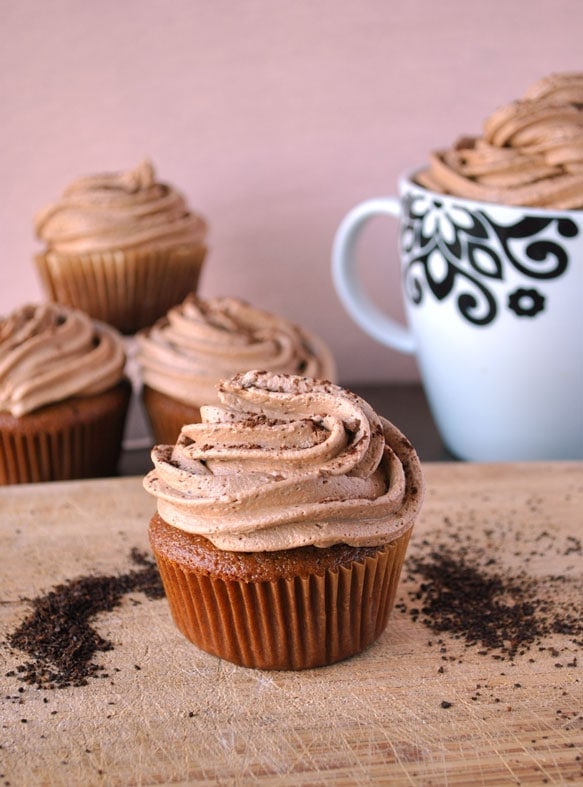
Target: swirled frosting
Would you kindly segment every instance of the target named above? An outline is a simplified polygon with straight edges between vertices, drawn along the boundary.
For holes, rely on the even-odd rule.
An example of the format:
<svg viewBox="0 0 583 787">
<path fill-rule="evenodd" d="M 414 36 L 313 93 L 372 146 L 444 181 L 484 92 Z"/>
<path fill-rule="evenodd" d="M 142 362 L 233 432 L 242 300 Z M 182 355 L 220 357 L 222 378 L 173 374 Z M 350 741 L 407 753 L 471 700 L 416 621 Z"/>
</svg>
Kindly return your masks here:
<svg viewBox="0 0 583 787">
<path fill-rule="evenodd" d="M 253 371 L 239 374 L 219 386 L 220 406 L 202 407 L 202 423 L 185 426 L 175 446 L 155 446 L 152 452 L 154 468 L 144 479 L 145 489 L 156 497 L 159 516 L 171 526 L 206 537 L 221 549 L 233 551 L 271 551 L 313 545 L 324 547 L 340 543 L 352 545 L 377 545 L 391 542 L 411 526 L 422 503 L 424 485 L 419 460 L 409 441 L 389 422 L 376 414 L 369 404 L 351 392 L 333 384 L 304 377 Z"/>
<path fill-rule="evenodd" d="M 112 387 L 123 378 L 125 355 L 122 337 L 112 328 L 93 320 L 83 312 L 52 303 L 35 305 L 30 304 L 17 309 L 7 317 L 0 319 L 0 411 L 7 411 L 17 418 L 45 405 L 61 401 L 73 396 L 82 396 L 100 393 Z"/>
<path fill-rule="evenodd" d="M 462 136 L 451 149 L 438 151 L 432 154 L 429 167 L 416 175 L 416 181 L 431 190 L 477 200 L 504 204 L 563 209 L 583 209 L 583 72 L 550 75 L 533 85 L 522 98 L 498 109 L 485 121 L 482 136 Z"/>
<path fill-rule="evenodd" d="M 170 310 L 166 317 L 137 336 L 137 357 L 145 384 L 152 388 L 188 404 L 196 405 L 218 403 L 217 383 L 232 376 L 237 372 L 257 369 L 303 375 L 320 379 L 334 380 L 336 375 L 335 365 L 331 352 L 322 340 L 309 332 L 280 317 L 258 309 L 240 299 L 229 297 L 200 298 L 193 294 L 188 296 L 182 304 Z"/>
<path fill-rule="evenodd" d="M 170 185 L 156 181 L 153 165 L 146 159 L 135 169 L 126 172 L 88 176 L 74 181 L 64 192 L 61 198 L 38 213 L 35 219 L 35 233 L 50 250 L 58 253 L 77 254 L 116 249 L 125 249 L 139 245 L 166 246 L 203 243 L 207 228 L 204 219 L 190 212 L 183 196 Z"/>
</svg>

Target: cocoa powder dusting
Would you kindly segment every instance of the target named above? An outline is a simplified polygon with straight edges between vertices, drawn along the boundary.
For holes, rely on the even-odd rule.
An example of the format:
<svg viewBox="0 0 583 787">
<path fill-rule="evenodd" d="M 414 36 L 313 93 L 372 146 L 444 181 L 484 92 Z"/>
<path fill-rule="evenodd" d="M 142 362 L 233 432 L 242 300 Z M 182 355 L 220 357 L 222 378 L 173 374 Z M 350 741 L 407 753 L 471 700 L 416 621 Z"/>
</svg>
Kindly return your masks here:
<svg viewBox="0 0 583 787">
<path fill-rule="evenodd" d="M 471 534 L 445 519 L 445 527 L 436 533 L 434 538 L 412 543 L 405 567 L 406 579 L 413 585 L 406 593 L 408 601 L 402 600 L 395 606 L 435 632 L 448 634 L 468 647 L 476 648 L 479 655 L 488 655 L 499 660 L 512 659 L 534 649 L 556 651 L 544 642 L 557 634 L 563 636 L 564 650 L 568 652 L 583 645 L 583 623 L 576 599 L 582 597 L 583 589 L 580 577 L 569 575 L 538 576 L 528 572 L 528 565 L 533 559 L 542 558 L 553 550 L 560 550 L 564 555 L 581 554 L 581 543 L 571 536 L 563 544 L 551 533 L 544 531 L 521 540 L 520 534 L 507 534 L 507 540 L 513 539 L 513 554 L 522 558 L 523 569 L 517 571 L 505 567 L 503 559 L 505 544 L 496 546 L 498 536 L 491 530 Z M 441 652 L 447 652 L 445 641 L 440 638 Z M 572 660 L 564 666 L 572 666 L 577 660 Z"/>
<path fill-rule="evenodd" d="M 8 635 L 7 642 L 14 649 L 27 653 L 32 658 L 7 675 L 16 676 L 23 682 L 45 688 L 60 688 L 86 685 L 89 677 L 106 677 L 102 667 L 93 661 L 95 653 L 113 650 L 113 644 L 99 635 L 90 623 L 100 613 L 110 611 L 120 605 L 124 595 L 134 592 L 142 592 L 150 599 L 162 598 L 164 593 L 155 562 L 134 548 L 131 553 L 131 561 L 140 567 L 119 575 L 94 575 L 78 577 L 58 585 L 45 595 L 40 596 L 30 601 L 32 610 L 15 631 Z"/>
</svg>

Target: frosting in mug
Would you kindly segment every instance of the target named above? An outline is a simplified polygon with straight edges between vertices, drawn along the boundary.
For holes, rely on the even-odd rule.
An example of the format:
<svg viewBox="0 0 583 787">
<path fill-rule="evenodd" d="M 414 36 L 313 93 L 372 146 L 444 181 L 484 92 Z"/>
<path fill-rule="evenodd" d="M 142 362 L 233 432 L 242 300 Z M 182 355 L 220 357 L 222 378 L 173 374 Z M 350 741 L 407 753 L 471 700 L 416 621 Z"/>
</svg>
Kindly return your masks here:
<svg viewBox="0 0 583 787">
<path fill-rule="evenodd" d="M 0 411 L 8 411 L 16 418 L 48 404 L 58 402 L 73 396 L 82 396 L 100 393 L 117 384 L 123 378 L 125 359 L 123 341 L 120 335 L 111 327 L 93 320 L 83 312 L 52 303 L 25 305 L 0 321 Z"/>
<path fill-rule="evenodd" d="M 330 350 L 318 337 L 282 318 L 256 308 L 240 299 L 229 297 L 200 298 L 193 294 L 187 297 L 183 303 L 169 311 L 166 317 L 137 336 L 137 357 L 145 384 L 182 402 L 196 406 L 218 402 L 217 383 L 241 371 L 258 369 L 302 375 L 322 379 L 335 380 L 335 364 Z"/>
<path fill-rule="evenodd" d="M 271 551 L 313 545 L 324 547 L 340 543 L 352 545 L 378 545 L 391 542 L 412 525 L 421 505 L 424 486 L 419 460 L 409 441 L 389 422 L 376 414 L 369 404 L 351 392 L 331 383 L 298 376 L 252 371 L 237 375 L 219 387 L 220 406 L 202 407 L 202 423 L 185 425 L 175 446 L 155 446 L 152 452 L 154 468 L 144 479 L 145 490 L 156 496 L 158 513 L 169 525 L 204 536 L 221 549 L 233 551 Z"/>
<path fill-rule="evenodd" d="M 69 186 L 58 201 L 39 212 L 35 219 L 35 234 L 54 252 L 70 254 L 129 248 L 137 245 L 170 246 L 203 242 L 206 234 L 206 222 L 200 217 L 190 212 L 183 196 L 170 185 L 156 181 L 153 165 L 145 159 L 136 169 L 125 172 L 90 176 L 78 179 Z"/>
<path fill-rule="evenodd" d="M 522 98 L 495 111 L 485 122 L 482 136 L 461 137 L 451 149 L 438 151 L 431 155 L 430 167 L 417 174 L 415 180 L 428 189 L 465 198 L 505 204 L 562 209 L 583 209 L 583 72 L 550 75 L 533 85 Z"/>
</svg>

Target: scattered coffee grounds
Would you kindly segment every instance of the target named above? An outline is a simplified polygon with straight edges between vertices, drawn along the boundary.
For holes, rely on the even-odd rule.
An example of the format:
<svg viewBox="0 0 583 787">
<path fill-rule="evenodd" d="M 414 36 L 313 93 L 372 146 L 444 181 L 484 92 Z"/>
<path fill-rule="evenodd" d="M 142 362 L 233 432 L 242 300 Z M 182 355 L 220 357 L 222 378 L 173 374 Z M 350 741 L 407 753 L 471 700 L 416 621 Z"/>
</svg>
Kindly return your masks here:
<svg viewBox="0 0 583 787">
<path fill-rule="evenodd" d="M 479 654 L 501 659 L 522 655 L 537 645 L 539 650 L 546 650 L 544 639 L 557 634 L 567 636 L 567 645 L 583 645 L 583 622 L 576 599 L 582 596 L 581 582 L 572 576 L 553 576 L 535 577 L 524 571 L 513 572 L 503 566 L 492 546 L 493 530 L 470 534 L 456 528 L 446 519 L 447 528 L 439 532 L 437 540 L 423 540 L 413 545 L 406 563 L 407 579 L 415 585 L 407 592 L 411 606 L 402 601 L 397 606 L 415 620 L 419 620 L 433 631 L 447 633 L 454 638 L 463 640 L 466 647 L 476 647 Z M 552 535 L 545 531 L 524 545 L 524 564 L 553 550 L 565 554 L 580 553 L 580 544 L 569 538 L 567 545 L 558 545 Z M 514 535 L 513 554 L 522 555 Z M 446 653 L 445 642 L 439 639 L 441 653 Z M 572 596 L 573 604 L 563 600 Z"/>
<path fill-rule="evenodd" d="M 60 688 L 86 685 L 89 677 L 98 677 L 104 670 L 92 660 L 96 653 L 112 650 L 113 644 L 99 635 L 90 622 L 100 613 L 110 611 L 120 604 L 124 595 L 134 592 L 143 592 L 149 599 L 163 598 L 163 589 L 155 562 L 133 548 L 130 559 L 141 568 L 120 575 L 82 576 L 58 585 L 48 593 L 32 600 L 32 612 L 7 639 L 9 645 L 28 654 L 33 659 L 21 665 L 12 673 L 24 682 L 46 688 Z"/>
</svg>

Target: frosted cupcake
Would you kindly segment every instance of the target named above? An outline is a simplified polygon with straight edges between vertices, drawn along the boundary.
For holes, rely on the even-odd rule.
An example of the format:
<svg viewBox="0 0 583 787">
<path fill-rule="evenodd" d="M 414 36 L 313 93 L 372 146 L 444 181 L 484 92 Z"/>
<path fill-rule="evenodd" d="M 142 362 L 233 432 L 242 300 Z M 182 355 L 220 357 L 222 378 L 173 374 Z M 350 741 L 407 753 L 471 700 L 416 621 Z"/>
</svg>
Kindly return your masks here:
<svg viewBox="0 0 583 787">
<path fill-rule="evenodd" d="M 327 665 L 361 652 L 375 641 L 385 629 L 393 605 L 409 538 L 422 503 L 424 485 L 419 460 L 411 444 L 391 423 L 376 414 L 363 399 L 336 385 L 303 377 L 252 371 L 238 375 L 219 386 L 219 406 L 202 407 L 202 423 L 184 426 L 175 446 L 156 446 L 152 453 L 154 468 L 144 479 L 145 489 L 157 499 L 157 512 L 150 521 L 150 542 L 158 564 L 173 618 L 179 630 L 200 649 L 243 666 L 266 669 L 300 669 Z"/>
<path fill-rule="evenodd" d="M 190 211 L 183 196 L 170 185 L 157 181 L 152 164 L 146 160 L 135 169 L 127 172 L 90 176 L 78 179 L 67 188 L 60 199 L 40 212 L 35 219 L 36 236 L 46 245 L 44 252 L 36 256 L 37 267 L 46 293 L 51 300 L 78 308 L 129 335 L 152 323 L 196 288 L 206 252 L 205 242 L 207 227 L 205 220 Z"/>
<path fill-rule="evenodd" d="M 143 381 L 142 397 L 157 443 L 174 443 L 184 423 L 200 422 L 200 405 L 218 403 L 217 384 L 239 372 L 254 369 L 302 375 L 335 381 L 336 370 L 332 353 L 324 342 L 315 335 L 283 318 L 254 307 L 240 299 L 229 297 L 200 298 L 192 294 L 152 327 L 137 335 L 137 361 Z"/>
<path fill-rule="evenodd" d="M 120 454 L 125 421 L 131 394 L 131 385 L 124 375 L 125 354 L 121 335 L 111 327 L 93 320 L 83 312 L 55 304 L 29 304 L 0 319 L 0 484 L 53 481 L 114 475 Z"/>
<path fill-rule="evenodd" d="M 484 121 L 482 134 L 478 136 L 461 136 L 451 148 L 433 152 L 429 166 L 416 175 L 417 182 L 430 190 L 476 200 L 512 205 L 534 206 L 564 210 L 583 209 L 583 71 L 550 74 L 532 85 L 522 98 L 497 109 Z"/>
</svg>

